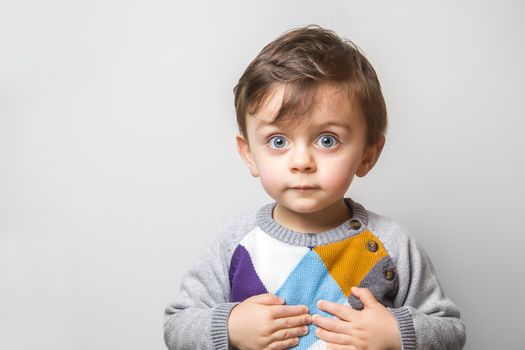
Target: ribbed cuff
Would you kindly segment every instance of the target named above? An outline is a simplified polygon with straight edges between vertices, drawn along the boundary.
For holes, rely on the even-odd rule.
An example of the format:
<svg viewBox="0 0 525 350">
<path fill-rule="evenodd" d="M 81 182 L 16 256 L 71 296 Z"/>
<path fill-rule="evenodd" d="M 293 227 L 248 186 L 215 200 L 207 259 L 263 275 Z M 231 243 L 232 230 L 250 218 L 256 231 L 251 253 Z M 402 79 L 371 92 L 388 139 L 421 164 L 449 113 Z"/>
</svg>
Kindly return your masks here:
<svg viewBox="0 0 525 350">
<path fill-rule="evenodd" d="M 387 308 L 393 314 L 396 319 L 398 327 L 400 331 L 402 347 L 402 350 L 416 350 L 416 338 L 415 329 L 412 318 L 411 314 L 407 308 Z"/>
<path fill-rule="evenodd" d="M 229 350 L 228 335 L 228 318 L 232 308 L 239 303 L 224 303 L 218 305 L 213 312 L 211 316 L 211 340 L 214 345 L 215 349 L 220 350 Z"/>
</svg>

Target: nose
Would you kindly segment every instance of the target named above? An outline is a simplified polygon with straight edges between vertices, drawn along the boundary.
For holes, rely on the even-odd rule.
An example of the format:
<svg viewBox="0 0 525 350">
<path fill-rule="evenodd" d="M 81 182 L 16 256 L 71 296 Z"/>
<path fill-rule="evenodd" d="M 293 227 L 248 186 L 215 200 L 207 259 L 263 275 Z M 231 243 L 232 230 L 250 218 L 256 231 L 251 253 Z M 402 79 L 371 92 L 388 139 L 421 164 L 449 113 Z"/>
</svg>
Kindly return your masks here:
<svg viewBox="0 0 525 350">
<path fill-rule="evenodd" d="M 308 173 L 316 171 L 316 164 L 314 159 L 310 151 L 306 145 L 299 145 L 294 147 L 293 151 L 291 155 L 290 166 L 290 170 L 295 173 L 296 172 L 304 172 Z"/>
</svg>

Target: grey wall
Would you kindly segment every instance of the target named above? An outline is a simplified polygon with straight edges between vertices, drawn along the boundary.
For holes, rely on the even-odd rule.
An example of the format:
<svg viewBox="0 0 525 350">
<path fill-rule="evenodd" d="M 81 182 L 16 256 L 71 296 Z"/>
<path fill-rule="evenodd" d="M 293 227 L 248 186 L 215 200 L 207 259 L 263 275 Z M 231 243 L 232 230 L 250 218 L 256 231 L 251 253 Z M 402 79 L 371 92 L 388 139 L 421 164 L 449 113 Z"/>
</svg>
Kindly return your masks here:
<svg viewBox="0 0 525 350">
<path fill-rule="evenodd" d="M 447 294 L 459 305 L 468 329 L 467 349 L 524 349 L 523 306 L 523 232 L 520 216 L 525 204 L 523 151 L 525 56 L 525 2 L 517 1 L 378 2 L 374 1 L 197 1 L 190 3 L 171 1 L 0 1 L 0 349 L 162 349 L 162 309 L 176 296 L 179 282 L 209 235 L 222 219 L 258 208 L 270 200 L 238 158 L 234 145 L 235 128 L 232 89 L 245 67 L 264 45 L 289 28 L 312 23 L 324 25 L 359 44 L 378 71 L 389 109 L 390 123 L 387 145 L 377 168 L 367 177 L 354 183 L 349 194 L 372 210 L 398 219 L 420 240 L 432 258 Z"/>
</svg>

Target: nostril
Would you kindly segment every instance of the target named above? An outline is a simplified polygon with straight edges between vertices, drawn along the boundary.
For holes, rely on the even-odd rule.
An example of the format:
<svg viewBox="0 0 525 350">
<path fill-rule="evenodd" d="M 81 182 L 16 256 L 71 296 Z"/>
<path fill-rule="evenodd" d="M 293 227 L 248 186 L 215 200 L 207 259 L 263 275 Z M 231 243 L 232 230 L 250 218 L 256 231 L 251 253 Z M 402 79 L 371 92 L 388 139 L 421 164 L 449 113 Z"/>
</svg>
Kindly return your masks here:
<svg viewBox="0 0 525 350">
<path fill-rule="evenodd" d="M 315 171 L 315 167 L 313 166 L 305 166 L 301 167 L 292 167 L 291 171 L 294 172 L 311 172 Z"/>
</svg>

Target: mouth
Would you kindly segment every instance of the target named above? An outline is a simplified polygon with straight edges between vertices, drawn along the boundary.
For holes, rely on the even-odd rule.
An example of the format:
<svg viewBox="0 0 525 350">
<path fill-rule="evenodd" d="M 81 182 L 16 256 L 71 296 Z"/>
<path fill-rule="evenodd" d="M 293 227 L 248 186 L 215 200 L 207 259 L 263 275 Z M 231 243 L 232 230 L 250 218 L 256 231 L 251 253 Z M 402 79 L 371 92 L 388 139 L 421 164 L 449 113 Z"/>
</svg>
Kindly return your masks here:
<svg viewBox="0 0 525 350">
<path fill-rule="evenodd" d="M 290 189 L 301 191 L 306 191 L 318 189 L 318 187 L 310 186 L 294 186 Z"/>
</svg>

